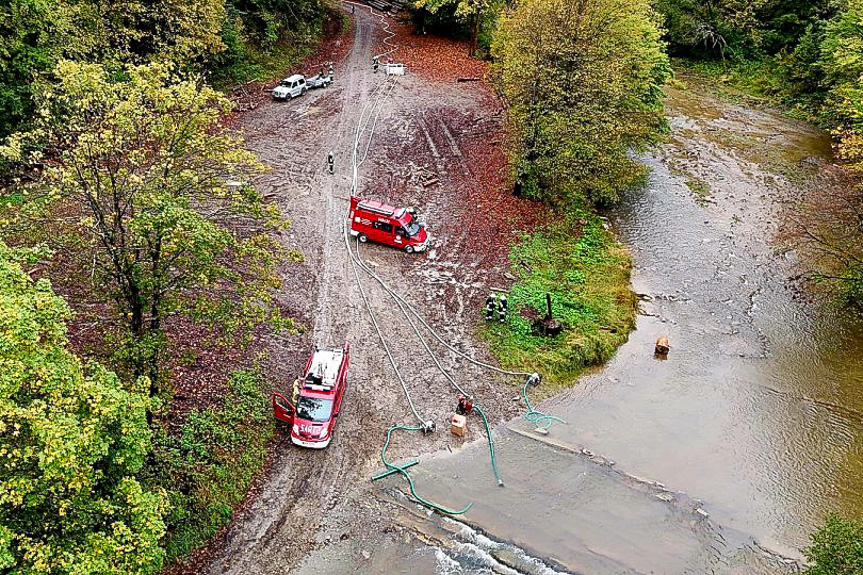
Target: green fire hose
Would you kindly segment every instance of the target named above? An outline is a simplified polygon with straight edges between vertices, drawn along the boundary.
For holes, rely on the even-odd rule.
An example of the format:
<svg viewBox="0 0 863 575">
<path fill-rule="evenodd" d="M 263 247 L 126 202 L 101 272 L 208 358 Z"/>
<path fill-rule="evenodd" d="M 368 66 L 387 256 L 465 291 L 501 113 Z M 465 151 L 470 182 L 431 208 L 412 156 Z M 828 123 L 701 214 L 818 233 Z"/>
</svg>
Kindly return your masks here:
<svg viewBox="0 0 863 575">
<path fill-rule="evenodd" d="M 522 394 L 528 411 L 524 415 L 525 419 L 534 424 L 537 430 L 541 430 L 543 432 L 547 432 L 552 425 L 557 422 L 565 424 L 568 423 L 561 418 L 540 411 L 533 408 L 527 394 L 527 389 L 530 384 L 539 380 L 531 376 L 527 378 L 522 389 Z"/>
<path fill-rule="evenodd" d="M 399 473 L 407 479 L 412 497 L 418 502 L 427 507 L 448 515 L 460 515 L 466 513 L 474 504 L 469 502 L 462 510 L 453 510 L 428 500 L 417 494 L 413 480 L 406 469 L 415 463 L 411 462 L 403 466 L 399 466 L 388 461 L 386 457 L 386 453 L 391 441 L 392 433 L 397 430 L 412 431 L 423 431 L 423 427 L 413 426 L 394 426 L 388 429 L 386 440 L 381 452 L 381 458 L 386 468 L 390 471 Z"/>
</svg>

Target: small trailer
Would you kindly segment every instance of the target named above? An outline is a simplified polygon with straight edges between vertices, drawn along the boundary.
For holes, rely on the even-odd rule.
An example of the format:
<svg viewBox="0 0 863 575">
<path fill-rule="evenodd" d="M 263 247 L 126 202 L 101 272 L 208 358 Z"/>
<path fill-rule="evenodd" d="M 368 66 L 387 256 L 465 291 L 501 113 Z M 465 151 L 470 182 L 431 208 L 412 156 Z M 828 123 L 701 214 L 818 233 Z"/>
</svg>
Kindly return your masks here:
<svg viewBox="0 0 863 575">
<path fill-rule="evenodd" d="M 333 79 L 331 75 L 318 74 L 306 79 L 306 83 L 309 88 L 325 88 L 331 83 Z"/>
<path fill-rule="evenodd" d="M 404 76 L 406 68 L 404 64 L 400 63 L 388 63 L 384 65 L 384 68 L 387 76 Z"/>
</svg>

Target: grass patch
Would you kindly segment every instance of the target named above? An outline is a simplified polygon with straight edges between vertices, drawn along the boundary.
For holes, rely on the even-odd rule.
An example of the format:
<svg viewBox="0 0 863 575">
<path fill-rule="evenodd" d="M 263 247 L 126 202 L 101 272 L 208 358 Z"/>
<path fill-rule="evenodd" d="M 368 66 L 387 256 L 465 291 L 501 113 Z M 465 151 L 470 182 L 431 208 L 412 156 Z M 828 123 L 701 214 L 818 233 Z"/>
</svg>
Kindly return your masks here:
<svg viewBox="0 0 863 575">
<path fill-rule="evenodd" d="M 230 383 L 230 391 L 218 409 L 195 410 L 189 413 L 186 421 L 175 434 L 162 428 L 155 433 L 151 458 L 145 470 L 144 479 L 154 487 L 166 490 L 170 500 L 170 511 L 165 519 L 168 529 L 164 542 L 168 565 L 184 558 L 204 543 L 230 521 L 235 506 L 241 502 L 252 481 L 263 469 L 267 456 L 267 446 L 274 433 L 269 403 L 262 391 L 260 376 L 251 372 L 235 372 Z"/>
<path fill-rule="evenodd" d="M 483 331 L 492 351 L 504 367 L 526 371 L 537 371 L 556 387 L 568 385 L 588 366 L 599 365 L 610 359 L 635 326 L 636 298 L 630 287 L 631 260 L 628 251 L 605 229 L 597 216 L 580 210 L 556 224 L 539 229 L 532 235 L 525 235 L 511 249 L 509 256 L 513 273 L 518 276 L 509 293 L 510 314 L 506 323 L 485 325 Z M 538 335 L 533 330 L 533 319 L 544 317 L 546 308 L 545 295 L 551 293 L 554 316 L 564 325 L 564 331 L 553 339 Z"/>
</svg>

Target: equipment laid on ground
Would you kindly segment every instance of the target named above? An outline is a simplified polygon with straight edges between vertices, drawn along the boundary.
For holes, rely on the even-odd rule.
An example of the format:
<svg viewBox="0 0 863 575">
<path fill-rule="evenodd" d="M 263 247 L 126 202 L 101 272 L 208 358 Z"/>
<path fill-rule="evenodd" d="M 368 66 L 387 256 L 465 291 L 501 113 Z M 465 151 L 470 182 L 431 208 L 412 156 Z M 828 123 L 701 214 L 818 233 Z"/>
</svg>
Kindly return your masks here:
<svg viewBox="0 0 863 575">
<path fill-rule="evenodd" d="M 384 67 L 387 76 L 404 76 L 406 69 L 405 65 L 401 63 L 387 63 Z"/>
<path fill-rule="evenodd" d="M 451 419 L 451 433 L 459 437 L 464 437 L 466 433 L 466 416 L 458 414 L 454 414 Z"/>
<path fill-rule="evenodd" d="M 302 374 L 295 382 L 291 400 L 278 393 L 272 395 L 274 418 L 291 426 L 291 440 L 295 445 L 322 450 L 330 444 L 340 409 L 346 385 L 346 376 L 349 363 L 349 344 L 345 343 L 344 348 L 316 349 L 309 358 Z"/>
<path fill-rule="evenodd" d="M 563 330 L 563 324 L 552 316 L 552 301 L 551 294 L 547 291 L 546 296 L 547 312 L 545 318 L 533 321 L 533 329 L 536 334 L 550 337 L 554 337 L 560 334 Z"/>
<path fill-rule="evenodd" d="M 540 375 L 536 372 L 527 377 L 522 389 L 522 395 L 528 411 L 524 414 L 525 419 L 535 425 L 534 432 L 541 435 L 548 435 L 549 430 L 554 423 L 561 423 L 566 424 L 567 422 L 561 418 L 543 412 L 535 409 L 532 405 L 527 394 L 527 388 L 532 385 L 535 386 L 540 384 Z"/>
<path fill-rule="evenodd" d="M 300 74 L 296 74 L 282 80 L 273 90 L 272 95 L 273 99 L 280 100 L 290 100 L 301 95 L 305 94 L 308 89 L 308 85 L 304 76 Z"/>
<path fill-rule="evenodd" d="M 427 249 L 430 239 L 423 225 L 418 222 L 414 208 L 396 208 L 373 200 L 362 200 L 355 196 L 351 196 L 350 215 L 350 234 L 361 242 L 365 243 L 370 240 L 402 249 L 407 253 L 420 252 Z"/>
<path fill-rule="evenodd" d="M 458 395 L 458 403 L 456 407 L 456 414 L 461 415 L 466 415 L 470 414 L 473 409 L 473 404 L 472 399 L 467 397 L 463 395 Z"/>
</svg>

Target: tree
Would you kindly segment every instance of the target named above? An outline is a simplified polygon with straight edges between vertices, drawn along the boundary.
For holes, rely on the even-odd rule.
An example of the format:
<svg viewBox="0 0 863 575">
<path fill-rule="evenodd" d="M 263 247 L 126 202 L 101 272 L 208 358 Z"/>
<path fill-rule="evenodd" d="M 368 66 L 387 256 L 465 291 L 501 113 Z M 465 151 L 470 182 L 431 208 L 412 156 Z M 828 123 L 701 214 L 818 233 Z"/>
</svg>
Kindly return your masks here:
<svg viewBox="0 0 863 575">
<path fill-rule="evenodd" d="M 843 519 L 836 514 L 831 514 L 827 518 L 824 526 L 811 536 L 812 545 L 805 550 L 806 558 L 814 564 L 805 571 L 806 575 L 858 575 L 863 574 L 863 521 L 848 521 Z"/>
<path fill-rule="evenodd" d="M 57 574 L 151 574 L 160 567 L 162 552 L 158 543 L 164 532 L 162 494 L 145 491 L 134 477 L 151 445 L 145 413 L 149 404 L 144 380 L 124 387 L 116 375 L 95 363 L 85 365 L 67 349 L 65 321 L 71 316 L 69 308 L 44 279 L 35 283 L 20 266 L 35 254 L 12 250 L 0 241 L 0 571 L 6 573 Z"/>
<path fill-rule="evenodd" d="M 531 197 L 557 202 L 583 201 L 604 202 L 616 200 L 618 191 L 641 180 L 645 171 L 629 154 L 657 140 L 664 127 L 661 87 L 672 73 L 660 37 L 656 16 L 646 0 L 525 0 L 502 15 L 492 48 L 495 59 L 493 70 L 507 106 L 507 120 L 511 139 L 509 151 L 515 172 L 517 190 Z"/>
<path fill-rule="evenodd" d="M 46 232 L 44 239 L 78 260 L 78 268 L 88 271 L 94 292 L 113 304 L 124 338 L 117 347 L 122 359 L 127 360 L 135 377 L 149 376 L 153 393 L 159 392 L 160 362 L 165 347 L 164 318 L 181 312 L 242 337 L 264 321 L 277 329 L 294 327 L 273 303 L 272 291 L 281 284 L 274 267 L 283 254 L 269 232 L 284 224 L 276 208 L 264 200 L 248 182 L 264 168 L 253 153 L 244 149 L 239 139 L 225 132 L 220 119 L 232 106 L 224 96 L 196 81 L 178 78 L 169 65 L 156 64 L 126 67 L 124 81 L 115 81 L 104 66 L 63 61 L 55 73 L 62 80 L 44 93 L 40 117 L 46 119 L 32 138 L 48 138 L 50 154 L 35 154 L 29 159 L 46 163 L 39 180 L 18 190 L 28 198 L 19 209 L 16 222 L 28 225 L 32 233 Z M 20 161 L 22 136 L 12 139 L 3 150 L 7 156 Z"/>
<path fill-rule="evenodd" d="M 223 22 L 226 16 L 224 0 L 196 0 L 192 2 L 161 0 L 143 3 L 133 0 L 114 0 L 98 2 L 87 0 L 7 0 L 0 8 L 0 137 L 4 137 L 18 129 L 29 120 L 34 108 L 33 96 L 40 83 L 50 81 L 56 63 L 62 58 L 103 63 L 110 66 L 168 59 L 182 66 L 190 66 L 223 50 L 225 46 L 221 38 Z"/>
<path fill-rule="evenodd" d="M 415 4 L 417 8 L 426 10 L 432 14 L 438 13 L 442 8 L 454 6 L 454 14 L 456 18 L 466 21 L 469 25 L 470 32 L 469 55 L 474 55 L 477 49 L 480 27 L 485 17 L 490 11 L 498 9 L 502 3 L 498 0 L 416 0 Z"/>
</svg>

